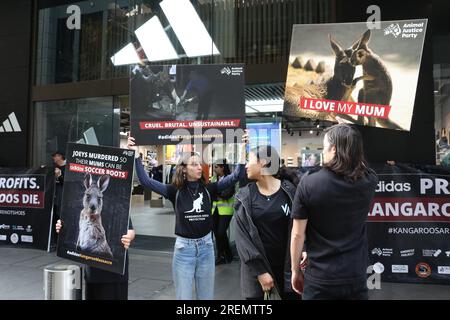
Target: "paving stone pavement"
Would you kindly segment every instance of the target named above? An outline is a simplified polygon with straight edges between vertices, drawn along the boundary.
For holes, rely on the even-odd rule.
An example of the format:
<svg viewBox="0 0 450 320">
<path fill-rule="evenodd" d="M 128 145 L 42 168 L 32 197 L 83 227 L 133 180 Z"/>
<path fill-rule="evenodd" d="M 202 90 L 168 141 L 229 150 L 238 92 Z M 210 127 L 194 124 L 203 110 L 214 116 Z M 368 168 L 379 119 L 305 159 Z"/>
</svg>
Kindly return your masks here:
<svg viewBox="0 0 450 320">
<path fill-rule="evenodd" d="M 43 271 L 46 266 L 54 264 L 67 263 L 67 261 L 56 256 L 55 252 L 48 253 L 40 250 L 6 247 L 0 247 L 0 300 L 39 300 L 44 299 L 43 282 Z M 129 300 L 170 300 L 175 298 L 174 286 L 172 281 L 171 270 L 172 253 L 168 252 L 144 250 L 131 248 L 129 253 L 130 259 Z M 403 300 L 428 299 L 446 300 L 450 299 L 450 286 L 440 285 L 397 284 L 383 282 L 380 290 L 370 290 L 370 299 L 375 300 L 386 299 L 390 300 L 399 299 Z M 215 300 L 240 300 L 239 273 L 239 262 L 235 260 L 232 264 L 219 265 L 216 270 Z"/>
</svg>

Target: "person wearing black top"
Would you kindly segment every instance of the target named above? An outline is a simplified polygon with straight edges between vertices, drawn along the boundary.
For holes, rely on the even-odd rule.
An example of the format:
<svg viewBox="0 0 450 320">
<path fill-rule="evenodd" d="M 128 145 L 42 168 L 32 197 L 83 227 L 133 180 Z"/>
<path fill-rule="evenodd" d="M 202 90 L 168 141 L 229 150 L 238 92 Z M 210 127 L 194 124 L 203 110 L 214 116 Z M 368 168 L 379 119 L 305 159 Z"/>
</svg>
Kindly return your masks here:
<svg viewBox="0 0 450 320">
<path fill-rule="evenodd" d="M 362 138 L 359 132 L 353 127 L 347 124 L 338 124 L 327 129 L 324 139 L 324 167 L 308 173 L 302 177 L 296 191 L 292 213 L 294 221 L 291 238 L 292 270 L 292 286 L 296 292 L 303 292 L 302 298 L 306 300 L 317 299 L 368 299 L 367 279 L 368 249 L 366 230 L 366 220 L 378 181 L 375 172 L 369 168 L 364 158 Z M 308 265 L 304 275 L 297 265 L 301 256 L 297 253 L 303 248 L 305 237 L 308 250 Z"/>
<path fill-rule="evenodd" d="M 176 168 L 172 184 L 164 184 L 148 177 L 140 161 L 136 158 L 136 166 L 137 174 L 142 185 L 150 190 L 160 194 L 172 202 L 176 218 L 175 229 L 176 239 L 172 267 L 173 278 L 177 300 L 191 300 L 193 296 L 193 283 L 195 282 L 196 299 L 213 299 L 214 293 L 215 256 L 212 235 L 213 226 L 211 213 L 212 203 L 222 191 L 238 182 L 244 170 L 245 148 L 248 134 L 244 134 L 241 148 L 240 163 L 232 173 L 218 182 L 205 185 L 200 156 L 195 153 L 188 153 L 182 156 Z M 128 137 L 128 145 L 129 149 L 135 149 L 134 138 Z"/>
<path fill-rule="evenodd" d="M 216 265 L 227 263 L 231 263 L 233 259 L 233 256 L 228 237 L 227 232 L 234 212 L 233 208 L 234 202 L 234 196 L 236 189 L 234 185 L 218 194 L 217 201 L 213 201 L 213 206 L 212 215 L 213 213 L 214 236 L 216 240 L 217 250 L 217 254 Z M 219 181 L 230 174 L 230 168 L 225 159 L 219 159 L 214 164 L 214 175 L 211 181 L 215 182 Z"/>
<path fill-rule="evenodd" d="M 241 290 L 244 298 L 263 300 L 265 292 L 277 292 L 282 299 L 300 299 L 299 295 L 295 294 L 290 287 L 290 263 L 289 240 L 292 223 L 290 213 L 295 192 L 295 186 L 288 180 L 278 178 L 278 171 L 280 167 L 280 159 L 276 149 L 270 146 L 262 146 L 251 150 L 249 154 L 249 160 L 246 166 L 248 179 L 257 180 L 240 189 L 235 197 L 236 245 L 241 262 Z"/>
<path fill-rule="evenodd" d="M 52 154 L 52 159 L 54 163 L 55 167 L 55 190 L 54 194 L 53 217 L 53 221 L 60 219 L 60 213 L 62 198 L 65 170 L 66 162 L 64 154 L 61 151 L 57 151 Z M 56 244 L 57 240 L 57 235 L 53 228 L 52 233 L 51 243 Z"/>
<path fill-rule="evenodd" d="M 85 300 L 128 300 L 129 260 L 128 252 L 127 250 L 125 260 L 125 271 L 124 275 L 114 273 L 86 265 L 85 270 L 86 291 L 85 296 Z M 122 236 L 121 241 L 125 249 L 128 250 L 132 241 L 135 239 L 135 233 L 131 219 L 129 221 L 129 229 L 126 235 Z M 63 221 L 59 220 L 58 219 L 56 226 L 56 231 L 58 234 L 63 226 Z"/>
</svg>

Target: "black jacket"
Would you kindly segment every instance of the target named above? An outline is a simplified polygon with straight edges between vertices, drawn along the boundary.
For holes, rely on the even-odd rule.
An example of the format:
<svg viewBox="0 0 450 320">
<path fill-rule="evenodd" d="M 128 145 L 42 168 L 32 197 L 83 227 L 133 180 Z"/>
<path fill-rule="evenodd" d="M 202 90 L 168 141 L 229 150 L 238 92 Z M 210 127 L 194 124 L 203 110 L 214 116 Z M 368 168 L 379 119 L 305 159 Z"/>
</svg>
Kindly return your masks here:
<svg viewBox="0 0 450 320">
<path fill-rule="evenodd" d="M 235 242 L 241 262 L 241 293 L 243 297 L 249 298 L 262 297 L 264 293 L 258 280 L 257 276 L 266 272 L 270 273 L 275 282 L 274 276 L 265 253 L 264 247 L 256 227 L 251 218 L 251 208 L 250 191 L 248 185 L 239 190 L 235 198 L 236 199 L 234 207 L 235 211 L 234 215 L 235 219 Z M 285 283 L 284 285 L 285 291 L 292 291 L 291 283 L 290 239 L 291 237 L 292 219 L 288 231 L 288 244 L 285 258 L 284 279 Z M 292 205 L 296 189 L 294 185 L 289 181 L 283 180 L 281 184 L 281 188 L 287 195 Z M 279 291 L 280 285 L 275 283 L 276 287 Z"/>
</svg>

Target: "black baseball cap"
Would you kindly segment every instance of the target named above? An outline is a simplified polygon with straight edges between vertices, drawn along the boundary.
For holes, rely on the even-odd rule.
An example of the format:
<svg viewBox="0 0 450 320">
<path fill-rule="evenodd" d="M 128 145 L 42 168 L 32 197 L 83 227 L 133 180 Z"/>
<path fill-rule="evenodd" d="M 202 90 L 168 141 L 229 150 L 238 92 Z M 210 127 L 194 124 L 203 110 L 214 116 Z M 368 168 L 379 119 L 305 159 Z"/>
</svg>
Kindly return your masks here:
<svg viewBox="0 0 450 320">
<path fill-rule="evenodd" d="M 51 156 L 53 157 L 57 155 L 59 155 L 63 157 L 65 157 L 63 152 L 59 151 L 55 151 Z"/>
</svg>

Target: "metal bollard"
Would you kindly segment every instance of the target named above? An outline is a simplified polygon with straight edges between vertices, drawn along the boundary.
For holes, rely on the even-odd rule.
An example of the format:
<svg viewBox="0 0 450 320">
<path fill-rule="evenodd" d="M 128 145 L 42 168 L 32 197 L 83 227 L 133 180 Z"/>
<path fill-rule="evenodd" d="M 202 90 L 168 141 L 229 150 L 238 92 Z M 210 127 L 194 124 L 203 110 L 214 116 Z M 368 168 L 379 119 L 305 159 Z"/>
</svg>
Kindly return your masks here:
<svg viewBox="0 0 450 320">
<path fill-rule="evenodd" d="M 53 265 L 51 266 L 47 266 L 44 270 L 44 286 L 45 300 L 82 300 L 82 270 L 80 266 L 76 265 Z"/>
</svg>

